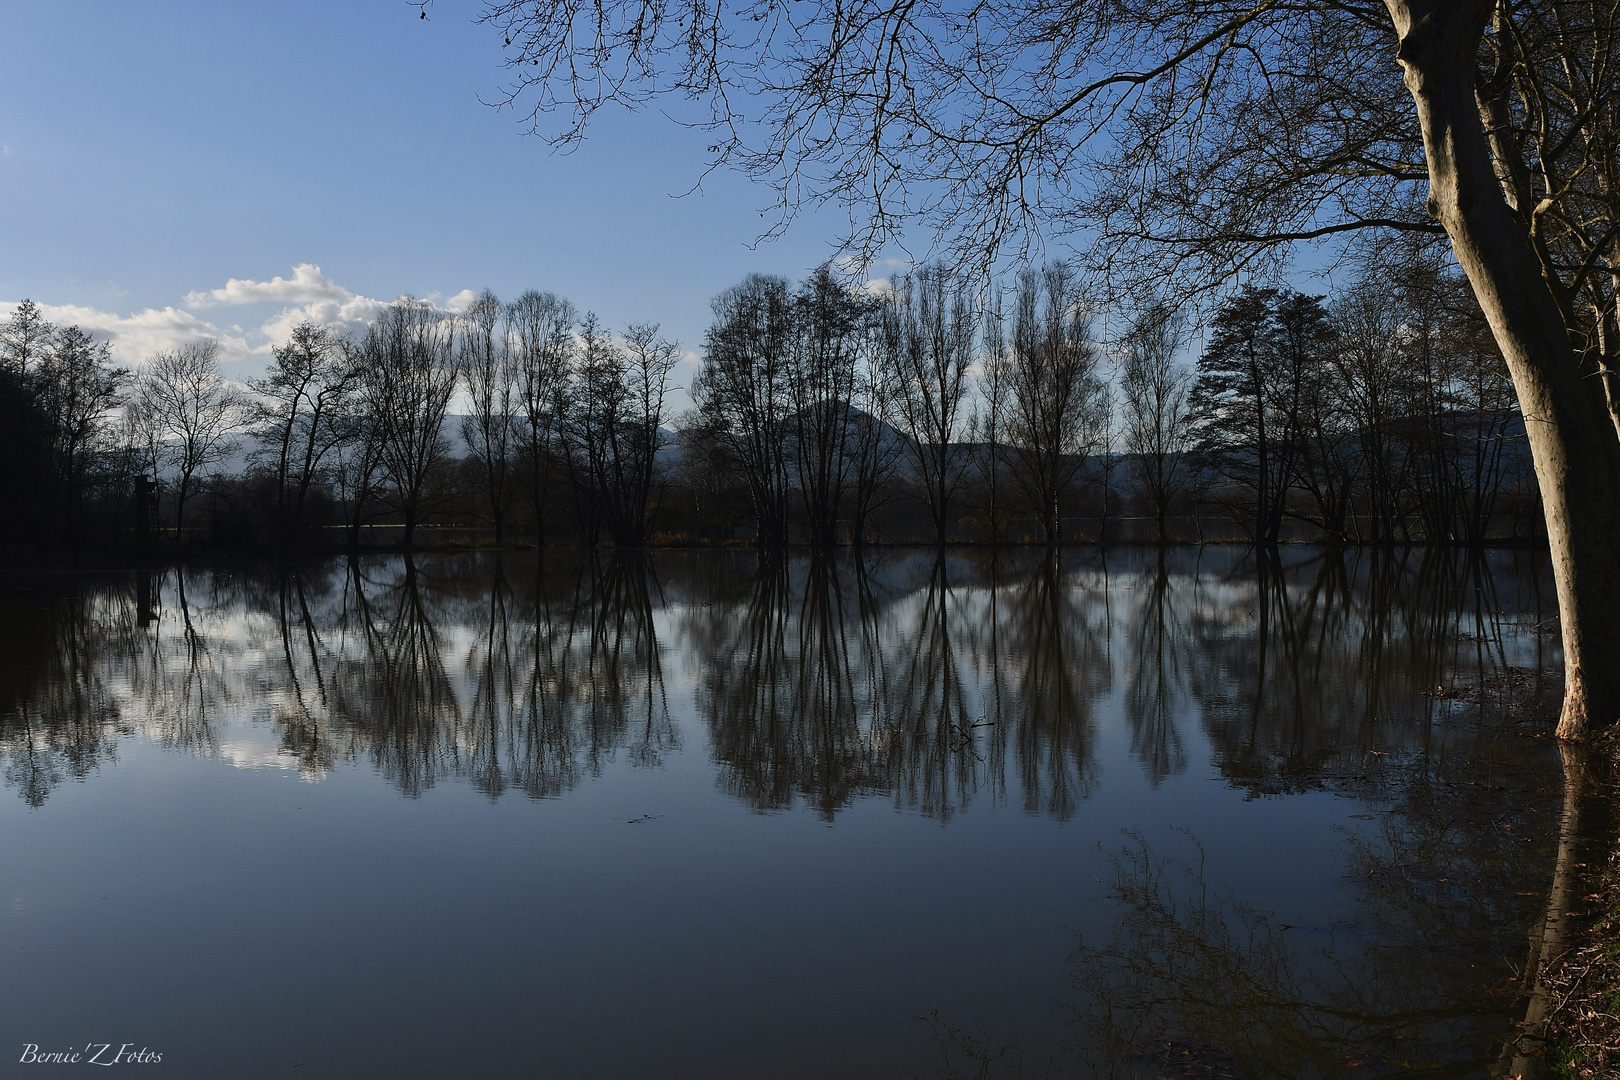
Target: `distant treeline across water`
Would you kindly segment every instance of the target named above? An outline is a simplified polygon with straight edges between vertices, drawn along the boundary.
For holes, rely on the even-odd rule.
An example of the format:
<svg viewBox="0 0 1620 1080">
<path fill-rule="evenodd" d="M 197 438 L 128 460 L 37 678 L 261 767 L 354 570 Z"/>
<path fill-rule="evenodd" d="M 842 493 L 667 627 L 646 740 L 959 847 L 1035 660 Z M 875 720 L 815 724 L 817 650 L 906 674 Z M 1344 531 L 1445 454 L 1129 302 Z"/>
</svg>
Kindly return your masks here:
<svg viewBox="0 0 1620 1080">
<path fill-rule="evenodd" d="M 295 327 L 263 378 L 236 386 L 221 373 L 218 342 L 201 338 L 126 371 L 84 330 L 50 325 L 26 300 L 0 330 L 0 451 L 19 516 L 3 531 L 6 550 L 409 547 L 454 544 L 614 546 L 733 544 L 826 546 L 918 542 L 1208 541 L 1478 544 L 1540 537 L 1541 515 L 1520 413 L 1505 366 L 1462 281 L 1439 270 L 1355 285 L 1330 298 L 1248 287 L 1229 296 L 1195 334 L 1183 314 L 1155 306 L 1108 322 L 1125 328 L 1110 338 L 1074 275 L 1056 264 L 990 288 L 933 265 L 875 287 L 850 288 L 824 267 L 799 284 L 755 274 L 717 296 L 685 411 L 672 408 L 680 346 L 646 323 L 616 333 L 554 294 L 530 292 L 506 303 L 487 292 L 462 311 L 404 298 L 356 337 L 308 323 Z"/>
</svg>

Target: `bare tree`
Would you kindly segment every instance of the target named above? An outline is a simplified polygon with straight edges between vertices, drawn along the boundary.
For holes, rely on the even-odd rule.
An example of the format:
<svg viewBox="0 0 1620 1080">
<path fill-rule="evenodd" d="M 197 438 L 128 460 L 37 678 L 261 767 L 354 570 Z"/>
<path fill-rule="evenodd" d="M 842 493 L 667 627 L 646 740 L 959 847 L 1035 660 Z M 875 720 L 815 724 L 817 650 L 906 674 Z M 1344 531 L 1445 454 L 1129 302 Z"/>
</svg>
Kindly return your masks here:
<svg viewBox="0 0 1620 1080">
<path fill-rule="evenodd" d="M 176 506 L 175 532 L 180 543 L 184 544 L 184 513 L 187 502 L 195 492 L 194 482 L 198 475 L 228 456 L 234 446 L 234 435 L 247 419 L 247 400 L 219 372 L 219 343 L 213 338 L 203 338 L 153 356 L 138 376 L 136 405 L 154 467 L 173 474 Z"/>
<path fill-rule="evenodd" d="M 592 311 L 586 313 L 579 327 L 574 370 L 562 399 L 558 427 L 562 455 L 570 490 L 576 524 L 588 547 L 597 544 L 605 517 L 611 516 L 616 507 L 612 505 L 619 464 L 617 457 L 621 434 L 617 427 L 624 413 L 629 395 L 623 353 Z"/>
<path fill-rule="evenodd" d="M 659 453 L 664 443 L 663 424 L 671 374 L 680 355 L 680 343 L 660 336 L 658 324 L 633 324 L 625 333 L 628 414 L 622 420 L 624 439 L 618 454 L 621 460 L 617 541 L 622 545 L 636 546 L 644 543 L 657 505 L 653 488 L 658 481 Z"/>
<path fill-rule="evenodd" d="M 404 544 L 410 546 L 421 518 L 428 479 L 449 450 L 442 431 L 447 408 L 459 381 L 452 323 L 427 303 L 406 297 L 385 308 L 371 327 L 361 348 L 365 405 L 380 464 L 388 478 L 393 501 L 404 518 Z"/>
<path fill-rule="evenodd" d="M 1090 337 L 1089 312 L 1070 269 L 1057 263 L 1038 274 L 1030 270 L 1019 277 L 1011 349 L 1010 386 L 1013 412 L 1008 422 L 1015 479 L 1048 544 L 1060 544 L 1063 504 L 1068 500 L 1091 452 L 1097 448 L 1106 410 L 1103 385 L 1098 375 L 1098 352 Z"/>
<path fill-rule="evenodd" d="M 379 430 L 363 392 L 348 400 L 346 407 L 333 418 L 336 441 L 331 456 L 331 476 L 343 513 L 350 549 L 358 548 L 368 509 L 376 498 L 382 468 Z"/>
<path fill-rule="evenodd" d="M 1177 358 L 1185 342 L 1185 324 L 1172 310 L 1156 306 L 1143 313 L 1125 339 L 1120 381 L 1123 410 L 1123 439 L 1135 492 L 1154 514 L 1157 540 L 1162 544 L 1167 540 L 1166 519 L 1186 477 L 1193 433 L 1189 394 L 1193 375 Z"/>
<path fill-rule="evenodd" d="M 669 376 L 679 355 L 679 344 L 660 337 L 656 323 L 630 326 L 622 346 L 601 327 L 594 314 L 588 312 L 580 327 L 577 370 L 568 391 L 560 431 L 578 524 L 588 543 L 594 544 L 602 527 L 617 547 L 639 546 L 645 542 L 651 519 Z"/>
<path fill-rule="evenodd" d="M 309 493 L 321 482 L 325 465 L 344 435 L 339 419 L 360 378 L 348 343 L 327 327 L 305 321 L 295 326 L 284 344 L 273 349 L 273 361 L 265 377 L 248 383 L 261 399 L 254 411 L 263 447 L 270 452 L 276 480 L 278 522 L 284 527 L 302 525 Z"/>
<path fill-rule="evenodd" d="M 792 407 L 793 462 L 812 547 L 827 547 L 836 542 L 840 510 L 852 467 L 850 423 L 859 365 L 862 326 L 867 314 L 861 299 L 835 279 L 828 265 L 819 267 L 795 295 L 796 321 L 788 384 Z"/>
<path fill-rule="evenodd" d="M 715 319 L 706 335 L 704 367 L 691 392 L 709 427 L 722 436 L 743 471 L 755 519 L 757 543 L 766 548 L 786 543 L 789 496 L 787 438 L 791 397 L 788 382 L 793 336 L 793 304 L 786 279 L 752 274 L 741 283 L 721 293 L 712 303 Z"/>
<path fill-rule="evenodd" d="M 513 494 L 509 476 L 520 436 L 520 407 L 522 388 L 521 350 L 515 348 L 511 328 L 504 320 L 507 312 L 493 292 L 485 290 L 458 321 L 458 356 L 471 403 L 471 413 L 462 419 L 461 432 L 474 459 L 478 462 L 498 546 L 503 543 L 505 522 Z"/>
<path fill-rule="evenodd" d="M 521 448 L 529 475 L 531 502 L 535 523 L 537 546 L 544 546 L 547 485 L 557 426 L 558 404 L 572 368 L 575 343 L 572 331 L 578 315 L 570 302 L 554 295 L 530 290 L 509 305 L 505 316 L 518 373 Z"/>
<path fill-rule="evenodd" d="M 36 303 L 29 299 L 24 299 L 15 308 L 6 324 L 0 327 L 0 370 L 20 379 L 46 356 L 57 328 L 46 319 Z"/>
<path fill-rule="evenodd" d="M 965 282 L 941 266 L 921 267 L 913 275 L 895 280 L 882 314 L 884 363 L 893 386 L 896 411 L 906 433 L 937 544 L 945 542 L 950 519 L 950 503 L 969 461 L 959 445 L 969 370 L 974 358 L 976 317 Z"/>
<path fill-rule="evenodd" d="M 880 360 L 881 345 L 877 320 L 868 318 L 862 348 L 865 358 L 856 373 L 849 437 L 852 460 L 850 530 L 851 543 L 859 547 L 868 540 L 869 526 L 874 512 L 885 500 L 900 459 L 906 452 L 906 442 L 890 422 L 895 413 L 895 392 L 889 384 Z"/>
<path fill-rule="evenodd" d="M 992 543 L 1000 543 L 1005 509 L 1002 503 L 1000 482 L 1004 467 L 1003 441 L 1006 435 L 1011 364 L 1007 346 L 1003 291 L 998 287 L 991 297 L 984 316 L 983 345 L 980 371 L 978 409 L 973 418 L 972 427 L 975 442 L 980 444 L 980 470 L 986 483 L 988 520 Z"/>
<path fill-rule="evenodd" d="M 1340 402 L 1354 437 L 1369 538 L 1377 544 L 1403 539 L 1411 483 L 1407 445 L 1402 429 L 1408 416 L 1412 389 L 1404 354 L 1405 340 L 1412 330 L 1402 324 L 1403 306 L 1393 301 L 1388 283 L 1361 282 L 1337 299 L 1330 312 L 1333 342 L 1324 359 L 1336 383 L 1334 398 Z"/>
</svg>

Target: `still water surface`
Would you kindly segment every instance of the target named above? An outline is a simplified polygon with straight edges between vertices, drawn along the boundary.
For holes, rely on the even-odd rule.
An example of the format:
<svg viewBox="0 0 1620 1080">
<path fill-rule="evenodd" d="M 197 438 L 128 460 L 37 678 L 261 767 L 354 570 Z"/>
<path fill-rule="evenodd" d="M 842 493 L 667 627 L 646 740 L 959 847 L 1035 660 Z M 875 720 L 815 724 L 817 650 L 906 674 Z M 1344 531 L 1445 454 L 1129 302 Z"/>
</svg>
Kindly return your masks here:
<svg viewBox="0 0 1620 1080">
<path fill-rule="evenodd" d="M 1557 691 L 1550 576 L 1532 555 L 1504 552 L 1473 560 L 1289 550 L 1275 566 L 1236 549 L 977 555 L 898 551 L 828 562 L 707 553 L 605 561 L 484 555 L 381 557 L 290 567 L 224 563 L 113 575 L 13 579 L 0 586 L 0 950 L 0 1075 L 57 1075 L 65 1066 L 20 1065 L 18 1054 L 126 1044 L 163 1055 L 141 1073 L 171 1076 L 925 1077 L 1481 1075 L 1512 1020 L 1527 934 L 1546 905 L 1562 787 L 1545 720 Z"/>
</svg>

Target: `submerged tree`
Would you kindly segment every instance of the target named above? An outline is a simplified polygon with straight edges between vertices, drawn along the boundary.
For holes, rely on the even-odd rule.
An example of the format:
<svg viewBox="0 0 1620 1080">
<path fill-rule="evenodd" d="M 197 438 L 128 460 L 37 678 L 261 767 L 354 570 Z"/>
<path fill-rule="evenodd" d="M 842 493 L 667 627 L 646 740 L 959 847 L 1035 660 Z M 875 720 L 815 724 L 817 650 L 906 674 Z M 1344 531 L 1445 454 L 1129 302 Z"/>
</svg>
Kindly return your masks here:
<svg viewBox="0 0 1620 1080">
<path fill-rule="evenodd" d="M 1098 353 L 1090 337 L 1089 314 L 1070 269 L 1060 264 L 1020 276 L 1017 288 L 1009 379 L 1013 410 L 1008 425 L 1014 477 L 1048 545 L 1062 540 L 1061 522 L 1065 506 L 1106 421 L 1106 402 L 1099 372 Z"/>
<path fill-rule="evenodd" d="M 579 328 L 576 372 L 566 394 L 566 413 L 561 426 L 564 458 L 573 495 L 577 521 L 586 544 L 593 544 L 604 527 L 615 546 L 632 547 L 644 544 L 651 522 L 654 486 L 669 377 L 679 352 L 678 345 L 659 336 L 656 323 L 629 327 L 623 347 L 601 327 L 594 314 L 588 313 Z"/>
<path fill-rule="evenodd" d="M 790 360 L 793 344 L 793 305 L 787 280 L 752 274 L 741 283 L 720 294 L 712 303 L 715 320 L 706 334 L 704 366 L 691 391 L 707 424 L 725 443 L 744 475 L 756 525 L 756 539 L 761 546 L 776 546 L 786 541 L 789 498 L 787 435 L 791 399 L 789 388 Z"/>
<path fill-rule="evenodd" d="M 930 520 L 935 543 L 944 543 L 950 521 L 950 503 L 966 469 L 967 459 L 960 445 L 969 369 L 973 359 L 977 316 L 970 301 L 966 281 L 938 266 L 929 266 L 894 281 L 881 315 L 883 365 L 894 391 L 895 411 L 902 425 Z"/>
<path fill-rule="evenodd" d="M 1306 392 L 1315 371 L 1325 358 L 1330 328 L 1319 298 L 1250 287 L 1231 297 L 1217 312 L 1192 393 L 1199 418 L 1199 448 L 1241 496 L 1232 508 L 1256 544 L 1273 545 L 1278 541 L 1302 451 Z"/>
<path fill-rule="evenodd" d="M 978 446 L 980 458 L 979 470 L 985 482 L 987 499 L 986 511 L 992 543 L 1000 541 L 1004 512 L 1000 480 L 1004 462 L 1003 446 L 1008 416 L 1011 366 L 1006 344 L 1006 322 L 1003 291 L 997 287 L 984 314 L 983 352 L 978 383 L 978 410 L 971 423 L 972 439 Z"/>
<path fill-rule="evenodd" d="M 454 348 L 452 323 L 426 302 L 405 298 L 385 308 L 369 331 L 360 349 L 364 372 L 363 391 L 371 437 L 376 439 L 377 460 L 388 477 L 392 498 L 404 519 L 404 543 L 409 547 L 422 516 L 428 480 L 449 449 L 441 429 L 458 381 L 458 364 Z"/>
<path fill-rule="evenodd" d="M 861 376 L 866 305 L 835 279 L 829 265 L 819 267 L 795 294 L 795 331 L 789 362 L 789 393 L 792 404 L 792 436 L 795 476 L 812 546 L 823 547 L 836 543 L 840 511 L 855 462 L 852 444 L 856 388 Z"/>
<path fill-rule="evenodd" d="M 574 340 L 572 330 L 577 317 L 573 304 L 556 296 L 530 290 L 507 307 L 506 319 L 518 373 L 518 396 L 521 412 L 520 443 L 528 475 L 537 546 L 544 546 L 547 486 L 557 430 L 558 405 L 573 362 Z"/>
<path fill-rule="evenodd" d="M 1154 514 L 1158 542 L 1167 540 L 1166 519 L 1187 478 L 1192 426 L 1190 400 L 1191 375 L 1176 356 L 1184 342 L 1184 324 L 1173 312 L 1156 307 L 1143 314 L 1126 339 L 1119 380 L 1124 414 L 1123 445 L 1130 456 L 1131 478 L 1139 496 Z"/>
<path fill-rule="evenodd" d="M 464 378 L 472 411 L 461 420 L 461 434 L 478 466 L 498 546 L 503 542 L 505 524 L 512 497 L 510 474 L 519 433 L 519 403 L 522 386 L 521 374 L 509 327 L 502 321 L 507 312 L 492 291 L 485 290 L 462 315 L 458 328 L 458 359 Z"/>
</svg>

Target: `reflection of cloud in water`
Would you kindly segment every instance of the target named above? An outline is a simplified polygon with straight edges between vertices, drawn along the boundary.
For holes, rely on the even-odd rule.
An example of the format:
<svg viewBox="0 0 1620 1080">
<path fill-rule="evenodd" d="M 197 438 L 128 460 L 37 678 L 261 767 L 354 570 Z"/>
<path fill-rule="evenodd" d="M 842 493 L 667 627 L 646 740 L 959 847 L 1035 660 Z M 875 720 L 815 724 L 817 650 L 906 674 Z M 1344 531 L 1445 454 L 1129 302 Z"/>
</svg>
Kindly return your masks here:
<svg viewBox="0 0 1620 1080">
<path fill-rule="evenodd" d="M 675 715 L 694 710 L 725 791 L 761 810 L 804 805 L 831 817 L 860 797 L 883 797 L 943 820 L 978 801 L 1068 819 L 1096 788 L 1099 715 L 1122 714 L 1140 773 L 1155 786 L 1187 771 L 1189 750 L 1207 739 L 1218 772 L 1256 797 L 1322 786 L 1324 779 L 1459 739 L 1490 693 L 1443 701 L 1421 696 L 1434 686 L 1511 686 L 1519 697 L 1545 693 L 1553 646 L 1534 628 L 1548 612 L 1534 558 L 1510 552 L 1472 559 L 1438 553 L 1337 555 L 1300 549 L 1270 560 L 1231 549 L 980 553 L 889 550 L 858 558 L 764 560 L 738 552 L 601 559 L 498 556 L 369 557 L 311 567 L 172 568 L 154 576 L 149 604 L 125 576 L 65 579 L 61 588 L 5 593 L 11 647 L 0 660 L 0 742 L 5 782 L 37 805 L 56 784 L 88 775 L 114 755 L 118 734 L 135 732 L 165 747 L 318 777 L 345 763 L 366 762 L 407 795 L 456 777 L 495 797 L 514 789 L 537 799 L 562 794 L 617 760 L 656 766 L 680 745 Z"/>
<path fill-rule="evenodd" d="M 225 741 L 218 745 L 218 759 L 236 768 L 249 769 L 270 768 L 284 770 L 298 770 L 300 764 L 296 756 L 274 743 L 260 743 L 233 741 Z M 316 777 L 305 777 L 312 780 Z"/>
</svg>

